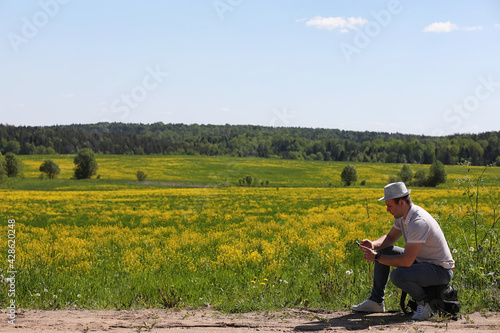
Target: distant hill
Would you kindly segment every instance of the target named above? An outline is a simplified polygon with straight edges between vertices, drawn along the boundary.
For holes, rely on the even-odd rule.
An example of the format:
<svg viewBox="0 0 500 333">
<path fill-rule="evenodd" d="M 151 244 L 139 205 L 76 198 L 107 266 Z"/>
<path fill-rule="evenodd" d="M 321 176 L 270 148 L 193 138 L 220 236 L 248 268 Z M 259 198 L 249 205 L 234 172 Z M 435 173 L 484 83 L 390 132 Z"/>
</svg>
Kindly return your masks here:
<svg viewBox="0 0 500 333">
<path fill-rule="evenodd" d="M 335 129 L 321 129 L 286 127 L 281 128 L 247 125 L 205 125 L 165 124 L 160 122 L 152 124 L 102 123 L 83 125 L 79 124 L 50 126 L 22 126 L 0 125 L 0 150 L 3 154 L 10 152 L 17 154 L 73 154 L 83 148 L 90 148 L 97 153 L 108 154 L 163 154 L 254 157 L 338 161 L 402 163 L 418 163 L 429 164 L 437 159 L 445 164 L 457 164 L 462 158 L 471 161 L 473 165 L 500 164 L 500 131 L 475 134 L 459 134 L 441 137 L 435 137 L 395 133 L 346 131 Z"/>
</svg>

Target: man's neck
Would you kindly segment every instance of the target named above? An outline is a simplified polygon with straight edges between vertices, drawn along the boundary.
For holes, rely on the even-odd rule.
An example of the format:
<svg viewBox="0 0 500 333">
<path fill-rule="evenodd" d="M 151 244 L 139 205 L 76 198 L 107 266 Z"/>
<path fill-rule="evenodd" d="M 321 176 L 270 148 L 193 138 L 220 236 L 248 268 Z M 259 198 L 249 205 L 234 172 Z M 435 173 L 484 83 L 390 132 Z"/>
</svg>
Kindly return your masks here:
<svg viewBox="0 0 500 333">
<path fill-rule="evenodd" d="M 408 205 L 410 206 L 407 206 L 407 210 L 406 208 L 403 216 L 403 217 L 405 221 L 410 210 L 412 205 Z"/>
</svg>

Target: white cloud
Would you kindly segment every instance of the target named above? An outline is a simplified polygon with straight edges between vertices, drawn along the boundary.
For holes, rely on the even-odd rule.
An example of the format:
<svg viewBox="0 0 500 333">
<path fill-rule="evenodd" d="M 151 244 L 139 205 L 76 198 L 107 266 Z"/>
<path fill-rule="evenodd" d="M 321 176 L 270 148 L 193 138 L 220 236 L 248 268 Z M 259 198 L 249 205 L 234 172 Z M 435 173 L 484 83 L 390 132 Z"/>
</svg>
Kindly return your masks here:
<svg viewBox="0 0 500 333">
<path fill-rule="evenodd" d="M 500 24 L 494 24 L 495 27 L 499 29 L 500 29 Z"/>
<path fill-rule="evenodd" d="M 65 98 L 74 98 L 75 96 L 75 94 L 71 93 L 67 94 L 62 94 L 61 96 Z"/>
<path fill-rule="evenodd" d="M 25 104 L 24 103 L 21 103 L 13 105 L 14 108 L 24 108 L 25 106 Z"/>
<path fill-rule="evenodd" d="M 475 26 L 471 27 L 464 27 L 463 30 L 470 31 L 479 31 L 483 29 L 483 27 L 481 26 Z"/>
<path fill-rule="evenodd" d="M 297 19 L 296 22 L 303 22 L 307 20 L 306 18 L 299 18 L 301 19 Z"/>
<path fill-rule="evenodd" d="M 306 22 L 306 26 L 311 26 L 321 30 L 328 30 L 330 31 L 338 29 L 342 33 L 346 33 L 350 30 L 355 30 L 364 26 L 368 21 L 368 20 L 360 17 L 356 18 L 352 17 L 348 18 L 340 17 L 330 17 L 326 18 L 319 16 L 317 16 Z"/>
<path fill-rule="evenodd" d="M 229 108 L 225 107 L 220 109 L 222 112 L 227 112 L 227 113 L 231 111 Z"/>
<path fill-rule="evenodd" d="M 423 29 L 424 32 L 431 32 L 438 33 L 449 32 L 460 29 L 459 28 L 456 24 L 449 22 L 439 22 L 433 23 Z"/>
</svg>

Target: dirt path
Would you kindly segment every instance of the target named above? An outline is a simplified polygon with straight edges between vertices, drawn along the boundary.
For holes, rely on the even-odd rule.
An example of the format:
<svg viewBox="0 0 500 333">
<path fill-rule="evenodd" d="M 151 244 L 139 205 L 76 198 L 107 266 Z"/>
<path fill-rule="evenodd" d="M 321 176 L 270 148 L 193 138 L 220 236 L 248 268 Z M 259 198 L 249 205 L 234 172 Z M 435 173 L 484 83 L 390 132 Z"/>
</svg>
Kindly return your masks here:
<svg viewBox="0 0 500 333">
<path fill-rule="evenodd" d="M 277 312 L 234 314 L 222 314 L 211 309 L 168 311 L 157 309 L 120 311 L 106 310 L 99 311 L 77 310 L 63 310 L 49 311 L 31 310 L 21 311 L 17 314 L 14 326 L 7 322 L 5 313 L 1 313 L 2 321 L 0 328 L 0 333 L 21 332 L 31 333 L 48 332 L 121 332 L 199 332 L 221 333 L 238 332 L 341 332 L 365 330 L 391 332 L 500 332 L 500 313 L 495 313 L 462 315 L 457 321 L 442 321 L 434 320 L 423 322 L 415 322 L 399 313 L 372 314 L 368 315 L 345 312 L 338 312 L 319 310 L 286 310 Z"/>
</svg>

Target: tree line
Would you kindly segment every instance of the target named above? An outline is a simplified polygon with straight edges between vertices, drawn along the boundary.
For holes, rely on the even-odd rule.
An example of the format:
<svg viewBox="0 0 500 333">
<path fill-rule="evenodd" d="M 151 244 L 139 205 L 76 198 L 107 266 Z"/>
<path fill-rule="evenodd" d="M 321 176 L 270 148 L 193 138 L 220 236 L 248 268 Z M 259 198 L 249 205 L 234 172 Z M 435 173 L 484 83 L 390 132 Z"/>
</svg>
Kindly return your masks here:
<svg viewBox="0 0 500 333">
<path fill-rule="evenodd" d="M 475 134 L 460 134 L 438 137 L 378 132 L 362 132 L 331 129 L 284 127 L 280 128 L 248 125 L 205 125 L 165 124 L 160 122 L 152 124 L 105 123 L 46 126 L 16 126 L 0 124 L 0 153 L 5 154 L 74 154 L 86 147 L 99 154 L 131 154 L 142 155 L 147 154 L 229 156 L 338 161 L 422 164 L 431 164 L 437 160 L 448 165 L 456 164 L 462 160 L 469 160 L 474 165 L 500 164 L 500 131 Z"/>
<path fill-rule="evenodd" d="M 98 163 L 94 153 L 91 149 L 85 148 L 80 150 L 79 150 L 74 159 L 74 174 L 72 179 L 88 179 L 95 175 L 98 168 Z M 23 164 L 14 153 L 9 152 L 4 156 L 0 155 L 0 184 L 3 177 L 6 176 L 10 178 L 14 178 L 22 175 L 23 171 Z M 60 173 L 60 169 L 58 164 L 50 159 L 47 159 L 40 165 L 39 170 L 41 173 L 41 178 L 55 179 Z"/>
<path fill-rule="evenodd" d="M 388 181 L 389 183 L 398 182 L 403 182 L 407 185 L 410 185 L 426 187 L 435 187 L 442 183 L 446 183 L 447 176 L 444 164 L 437 160 L 431 164 L 428 173 L 424 170 L 419 170 L 414 174 L 409 165 L 405 164 L 397 174 L 389 177 Z M 345 186 L 349 186 L 358 181 L 358 175 L 355 166 L 348 164 L 343 170 L 340 177 Z M 366 184 L 364 180 L 359 184 L 363 186 Z"/>
</svg>

